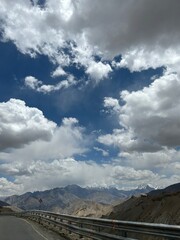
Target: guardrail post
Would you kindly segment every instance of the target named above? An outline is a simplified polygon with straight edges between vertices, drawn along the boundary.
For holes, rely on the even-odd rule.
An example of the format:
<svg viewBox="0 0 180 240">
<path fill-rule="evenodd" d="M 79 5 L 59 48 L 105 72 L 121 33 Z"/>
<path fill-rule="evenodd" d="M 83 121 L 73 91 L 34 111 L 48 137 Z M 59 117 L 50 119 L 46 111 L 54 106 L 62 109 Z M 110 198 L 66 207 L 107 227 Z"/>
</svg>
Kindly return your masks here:
<svg viewBox="0 0 180 240">
<path fill-rule="evenodd" d="M 48 227 L 50 230 L 51 226 L 51 223 L 49 221 L 48 223 Z"/>
<path fill-rule="evenodd" d="M 127 232 L 126 231 L 122 231 L 122 235 L 123 237 L 127 237 Z"/>
<path fill-rule="evenodd" d="M 60 224 L 59 229 L 61 232 L 62 230 L 62 226 Z M 59 221 L 62 222 L 64 221 L 60 218 Z"/>
<path fill-rule="evenodd" d="M 71 225 L 72 224 L 71 221 L 68 221 L 68 224 Z M 71 230 L 69 230 L 69 234 L 71 234 Z"/>
<path fill-rule="evenodd" d="M 41 218 L 39 215 L 38 221 L 39 225 L 41 222 L 41 220 L 40 222 Z"/>
<path fill-rule="evenodd" d="M 79 225 L 80 228 L 83 228 L 83 224 L 81 222 Z M 80 234 L 79 237 L 80 239 L 83 238 L 83 235 Z"/>
</svg>

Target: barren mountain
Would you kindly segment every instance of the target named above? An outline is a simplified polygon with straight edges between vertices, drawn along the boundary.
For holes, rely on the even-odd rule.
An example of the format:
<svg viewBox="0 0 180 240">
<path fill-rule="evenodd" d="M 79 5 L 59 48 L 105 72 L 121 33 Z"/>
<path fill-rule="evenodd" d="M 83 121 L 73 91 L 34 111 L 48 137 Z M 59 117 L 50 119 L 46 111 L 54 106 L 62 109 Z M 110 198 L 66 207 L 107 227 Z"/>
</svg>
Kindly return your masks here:
<svg viewBox="0 0 180 240">
<path fill-rule="evenodd" d="M 94 216 L 99 217 L 106 213 L 110 211 L 112 205 L 116 202 L 121 202 L 125 200 L 133 194 L 138 195 L 145 192 L 148 192 L 153 189 L 148 186 L 144 188 L 131 190 L 129 191 L 119 190 L 115 188 L 108 188 L 110 189 L 102 188 L 82 188 L 76 185 L 70 185 L 63 188 L 57 188 L 44 191 L 28 192 L 22 195 L 16 195 L 8 197 L 4 200 L 11 205 L 13 205 L 22 209 L 27 210 L 38 209 L 51 211 L 61 213 L 76 215 L 81 216 Z"/>
<path fill-rule="evenodd" d="M 180 225 L 180 184 L 175 184 L 164 189 L 160 190 L 153 191 L 146 195 L 142 195 L 138 197 L 132 197 L 126 201 L 121 204 L 115 206 L 110 214 L 108 214 L 108 218 L 121 220 L 134 221 L 148 222 L 157 223 L 162 223 Z"/>
</svg>

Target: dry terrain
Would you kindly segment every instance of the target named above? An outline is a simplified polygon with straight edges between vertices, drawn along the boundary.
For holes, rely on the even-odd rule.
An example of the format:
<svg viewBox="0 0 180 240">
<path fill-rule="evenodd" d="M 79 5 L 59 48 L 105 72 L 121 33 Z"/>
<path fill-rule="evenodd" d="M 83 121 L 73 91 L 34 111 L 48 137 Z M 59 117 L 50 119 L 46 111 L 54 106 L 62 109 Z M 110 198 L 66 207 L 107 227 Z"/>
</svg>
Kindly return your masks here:
<svg viewBox="0 0 180 240">
<path fill-rule="evenodd" d="M 148 196 L 132 197 L 128 200 L 121 204 L 114 207 L 112 212 L 108 215 L 108 218 L 123 220 L 134 221 L 163 223 L 179 225 L 180 223 L 180 192 L 176 192 L 178 193 L 173 193 L 165 195 L 153 196 Z"/>
<path fill-rule="evenodd" d="M 144 194 L 138 197 L 133 196 L 126 201 L 113 207 L 113 210 L 107 215 L 103 217 L 112 219 L 130 221 L 146 222 L 153 223 L 158 223 L 176 225 L 180 225 L 180 184 L 176 184 L 164 189 L 150 192 L 149 194 Z M 129 235 L 132 237 L 136 237 L 140 239 L 161 239 L 163 238 L 146 237 L 148 236 Z"/>
</svg>

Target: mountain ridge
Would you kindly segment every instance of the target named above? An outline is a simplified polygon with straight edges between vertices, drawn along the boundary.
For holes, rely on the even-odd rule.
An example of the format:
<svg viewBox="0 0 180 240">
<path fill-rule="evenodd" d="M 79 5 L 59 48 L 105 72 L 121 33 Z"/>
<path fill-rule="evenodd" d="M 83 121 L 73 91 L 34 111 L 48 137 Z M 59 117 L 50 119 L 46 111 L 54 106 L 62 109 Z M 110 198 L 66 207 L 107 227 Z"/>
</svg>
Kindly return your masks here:
<svg viewBox="0 0 180 240">
<path fill-rule="evenodd" d="M 107 209 L 108 212 L 110 207 L 117 202 L 121 202 L 133 195 L 139 195 L 143 193 L 146 193 L 154 189 L 147 187 L 148 188 L 130 190 L 124 191 L 126 190 L 119 190 L 115 188 L 105 188 L 101 189 L 93 188 L 83 188 L 77 185 L 69 185 L 65 187 L 56 188 L 43 191 L 27 192 L 21 195 L 15 195 L 5 198 L 5 201 L 11 205 L 13 205 L 24 210 L 32 210 L 37 209 L 51 211 L 59 213 L 80 215 L 81 214 L 86 215 L 86 212 L 88 212 L 88 216 L 92 215 L 92 211 L 94 216 L 98 217 L 105 213 Z M 88 209 L 92 209 L 91 213 Z M 84 206 L 84 208 L 81 207 Z"/>
</svg>

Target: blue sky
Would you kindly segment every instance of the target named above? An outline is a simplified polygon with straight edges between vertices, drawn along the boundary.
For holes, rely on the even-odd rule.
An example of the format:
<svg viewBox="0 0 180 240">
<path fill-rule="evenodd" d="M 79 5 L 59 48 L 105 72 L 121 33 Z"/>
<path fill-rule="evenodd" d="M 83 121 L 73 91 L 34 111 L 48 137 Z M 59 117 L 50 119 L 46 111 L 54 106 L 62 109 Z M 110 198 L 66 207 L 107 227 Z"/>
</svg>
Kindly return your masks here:
<svg viewBox="0 0 180 240">
<path fill-rule="evenodd" d="M 163 186 L 179 181 L 179 146 L 180 140 L 179 123 L 179 110 L 180 106 L 179 97 L 180 82 L 179 75 L 180 50 L 179 41 L 179 16 L 177 9 L 179 2 L 166 0 L 162 2 L 138 0 L 135 9 L 133 0 L 115 0 L 111 2 L 99 0 L 91 1 L 56 0 L 38 1 L 24 1 L 18 0 L 14 4 L 10 1 L 0 0 L 1 31 L 0 52 L 0 181 L 0 196 L 29 191 L 41 190 L 71 184 L 78 184 L 82 186 L 132 188 L 142 184 L 149 184 Z M 149 9 L 158 9 L 151 15 Z"/>
</svg>

